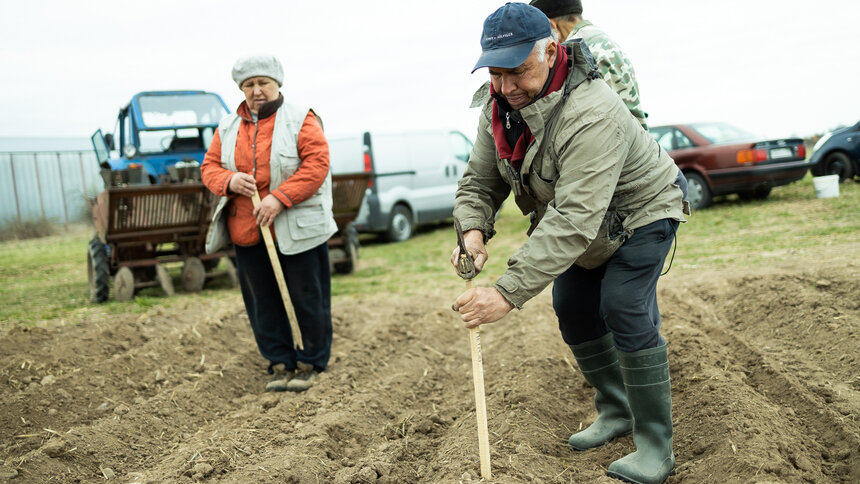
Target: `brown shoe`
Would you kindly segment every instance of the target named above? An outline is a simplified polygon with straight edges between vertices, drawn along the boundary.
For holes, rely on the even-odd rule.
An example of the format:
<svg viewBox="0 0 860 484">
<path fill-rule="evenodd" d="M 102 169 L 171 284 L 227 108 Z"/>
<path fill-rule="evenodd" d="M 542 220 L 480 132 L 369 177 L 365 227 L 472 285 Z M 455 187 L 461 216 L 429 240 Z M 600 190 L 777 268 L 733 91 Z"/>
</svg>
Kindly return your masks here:
<svg viewBox="0 0 860 484">
<path fill-rule="evenodd" d="M 313 386 L 318 377 L 318 372 L 314 369 L 313 365 L 301 362 L 297 363 L 298 368 L 293 377 L 286 383 L 286 390 L 290 391 L 299 392 L 304 391 Z"/>
<path fill-rule="evenodd" d="M 293 377 L 295 373 L 295 370 L 287 370 L 286 365 L 282 363 L 279 363 L 272 366 L 273 373 L 271 381 L 266 384 L 265 390 L 266 392 L 277 391 L 286 391 L 288 383 Z"/>
</svg>

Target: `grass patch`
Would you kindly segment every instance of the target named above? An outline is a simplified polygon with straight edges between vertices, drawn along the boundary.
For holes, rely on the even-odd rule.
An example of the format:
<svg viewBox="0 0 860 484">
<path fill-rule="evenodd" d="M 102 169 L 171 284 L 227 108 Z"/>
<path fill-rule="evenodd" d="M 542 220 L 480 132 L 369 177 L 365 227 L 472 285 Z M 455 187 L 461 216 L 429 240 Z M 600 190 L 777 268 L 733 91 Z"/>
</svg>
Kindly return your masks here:
<svg viewBox="0 0 860 484">
<path fill-rule="evenodd" d="M 735 197 L 722 198 L 710 208 L 696 212 L 678 231 L 678 244 L 672 271 L 718 268 L 765 266 L 801 251 L 826 251 L 832 246 L 855 243 L 860 233 L 860 184 L 853 182 L 842 183 L 839 198 L 816 199 L 811 179 L 808 175 L 803 181 L 788 186 L 775 188 L 768 199 L 750 203 L 741 202 Z M 192 297 L 203 308 L 209 299 L 233 297 L 239 302 L 238 289 L 231 288 L 225 278 L 213 279 L 202 292 L 194 295 L 183 292 L 179 278 L 181 264 L 167 265 L 178 294 L 166 298 L 158 287 L 139 291 L 133 301 L 122 303 L 111 300 L 103 305 L 90 304 L 86 268 L 86 250 L 92 228 L 78 227 L 68 232 L 25 241 L 19 239 L 0 242 L 0 275 L 5 283 L 0 286 L 0 332 L 12 325 L 34 326 L 49 320 L 77 321 L 97 319 L 100 314 L 140 314 L 155 306 L 168 306 Z M 421 228 L 412 239 L 401 243 L 382 243 L 372 235 L 363 235 L 358 269 L 351 275 L 335 275 L 332 280 L 333 297 L 369 296 L 385 304 L 385 298 L 400 295 L 412 296 L 462 289 L 463 284 L 448 261 L 457 240 L 451 223 Z M 525 242 L 528 222 L 510 199 L 505 204 L 496 225 L 498 235 L 488 243 L 489 261 L 475 282 L 480 285 L 489 285 L 505 272 L 507 259 Z"/>
<path fill-rule="evenodd" d="M 12 240 L 22 240 L 38 238 L 53 235 L 57 232 L 56 225 L 48 220 L 43 218 L 41 219 L 25 221 L 15 220 L 6 222 L 0 229 L 0 242 Z"/>
</svg>

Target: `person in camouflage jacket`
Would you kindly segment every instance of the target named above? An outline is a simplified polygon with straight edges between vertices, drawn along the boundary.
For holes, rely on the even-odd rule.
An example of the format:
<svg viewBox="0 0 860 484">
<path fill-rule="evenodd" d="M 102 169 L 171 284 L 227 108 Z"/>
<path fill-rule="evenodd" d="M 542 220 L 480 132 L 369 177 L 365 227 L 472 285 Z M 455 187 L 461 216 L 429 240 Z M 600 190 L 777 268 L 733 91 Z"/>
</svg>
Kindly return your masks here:
<svg viewBox="0 0 860 484">
<path fill-rule="evenodd" d="M 588 46 L 597 64 L 598 69 L 603 78 L 622 99 L 631 113 L 647 132 L 647 114 L 640 105 L 639 89 L 633 65 L 616 42 L 605 32 L 581 16 L 583 10 L 581 0 L 533 0 L 529 3 L 543 12 L 549 19 L 552 27 L 559 35 L 559 41 L 583 39 Z"/>
</svg>

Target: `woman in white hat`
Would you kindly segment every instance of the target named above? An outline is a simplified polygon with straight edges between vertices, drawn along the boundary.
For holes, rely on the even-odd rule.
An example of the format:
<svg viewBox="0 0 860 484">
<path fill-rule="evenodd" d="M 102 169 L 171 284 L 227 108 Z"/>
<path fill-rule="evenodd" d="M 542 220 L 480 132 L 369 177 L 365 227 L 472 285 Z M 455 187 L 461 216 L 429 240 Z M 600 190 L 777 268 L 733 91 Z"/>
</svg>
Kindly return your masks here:
<svg viewBox="0 0 860 484">
<path fill-rule="evenodd" d="M 207 240 L 207 251 L 216 251 L 230 243 L 235 246 L 239 281 L 248 315 L 260 353 L 269 361 L 268 370 L 272 377 L 265 391 L 302 391 L 311 387 L 328 364 L 332 337 L 330 275 L 327 241 L 337 230 L 333 219 L 328 147 L 319 117 L 309 107 L 285 102 L 280 90 L 284 75 L 281 63 L 274 56 L 251 56 L 238 59 L 232 70 L 232 77 L 246 97 L 234 113 L 225 117 L 214 136 L 201 168 L 203 181 L 211 191 L 222 198 L 216 210 Z M 302 336 L 303 350 L 295 350 L 286 313 L 260 229 L 272 231 Z M 263 202 L 255 208 L 250 197 L 258 191 Z"/>
</svg>

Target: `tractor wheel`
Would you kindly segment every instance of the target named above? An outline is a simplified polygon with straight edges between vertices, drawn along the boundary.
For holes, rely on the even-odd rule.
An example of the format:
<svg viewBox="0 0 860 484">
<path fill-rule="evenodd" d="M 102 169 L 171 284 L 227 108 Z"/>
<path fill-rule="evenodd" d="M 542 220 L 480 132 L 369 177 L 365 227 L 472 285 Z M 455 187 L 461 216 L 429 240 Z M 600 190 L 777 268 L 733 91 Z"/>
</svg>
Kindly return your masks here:
<svg viewBox="0 0 860 484">
<path fill-rule="evenodd" d="M 103 243 L 96 237 L 89 242 L 88 246 L 87 263 L 90 298 L 92 302 L 97 303 L 105 302 L 109 298 L 110 284 L 110 268 L 106 249 Z"/>
<path fill-rule="evenodd" d="M 127 265 L 119 268 L 114 279 L 114 296 L 117 301 L 129 301 L 133 299 L 135 290 L 134 275 L 131 269 Z"/>
<path fill-rule="evenodd" d="M 190 292 L 198 292 L 203 289 L 206 277 L 206 271 L 202 261 L 196 257 L 189 257 L 185 259 L 181 275 L 184 289 Z"/>
<path fill-rule="evenodd" d="M 155 265 L 156 277 L 161 287 L 167 296 L 171 296 L 174 295 L 175 291 L 172 279 L 167 270 L 160 264 Z"/>
</svg>

